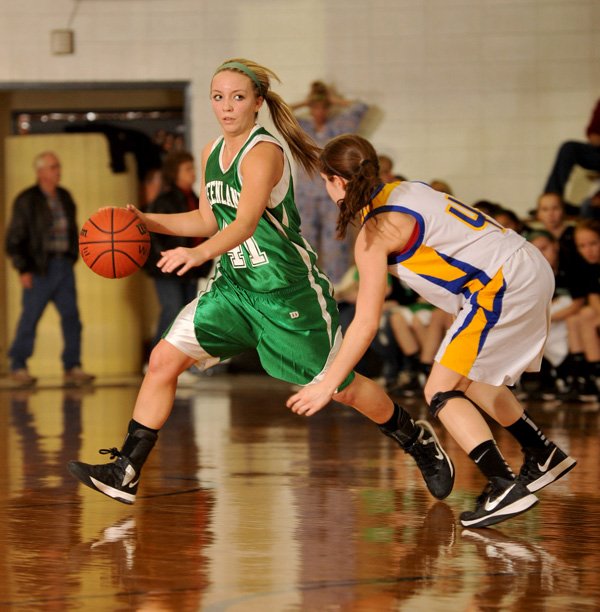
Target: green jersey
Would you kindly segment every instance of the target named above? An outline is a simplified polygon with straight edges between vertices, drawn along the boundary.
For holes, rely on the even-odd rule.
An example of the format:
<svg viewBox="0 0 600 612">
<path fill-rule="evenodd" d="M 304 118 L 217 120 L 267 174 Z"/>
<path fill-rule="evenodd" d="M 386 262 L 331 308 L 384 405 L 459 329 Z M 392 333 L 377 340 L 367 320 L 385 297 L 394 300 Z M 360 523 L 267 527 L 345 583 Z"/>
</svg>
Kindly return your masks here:
<svg viewBox="0 0 600 612">
<path fill-rule="evenodd" d="M 271 192 L 268 204 L 259 221 L 253 236 L 221 257 L 219 263 L 219 272 L 235 284 L 251 292 L 271 292 L 304 281 L 312 284 L 318 279 L 321 284 L 325 278 L 316 265 L 317 255 L 300 233 L 300 218 L 294 201 L 293 184 L 289 162 L 285 157 L 283 175 Z M 259 142 L 269 142 L 281 147 L 280 143 L 263 128 L 256 125 L 228 168 L 224 168 L 222 160 L 224 141 L 222 136 L 215 141 L 206 164 L 205 175 L 205 186 L 207 198 L 221 231 L 236 218 L 238 203 L 242 187 L 241 164 L 244 157 Z"/>
</svg>

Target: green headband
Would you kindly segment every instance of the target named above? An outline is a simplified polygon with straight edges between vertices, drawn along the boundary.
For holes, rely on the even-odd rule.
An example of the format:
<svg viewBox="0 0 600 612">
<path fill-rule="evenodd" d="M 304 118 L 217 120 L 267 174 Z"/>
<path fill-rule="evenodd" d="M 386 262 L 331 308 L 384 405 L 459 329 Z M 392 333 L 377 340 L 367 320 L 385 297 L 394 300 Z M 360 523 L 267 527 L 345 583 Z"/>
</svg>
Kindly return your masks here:
<svg viewBox="0 0 600 612">
<path fill-rule="evenodd" d="M 264 96 L 263 87 L 255 72 L 248 67 L 242 63 L 233 61 L 234 62 L 227 62 L 223 64 L 216 70 L 215 74 L 216 74 L 223 70 L 228 69 L 233 69 L 238 70 L 242 72 L 251 79 L 258 89 L 259 95 Z"/>
</svg>

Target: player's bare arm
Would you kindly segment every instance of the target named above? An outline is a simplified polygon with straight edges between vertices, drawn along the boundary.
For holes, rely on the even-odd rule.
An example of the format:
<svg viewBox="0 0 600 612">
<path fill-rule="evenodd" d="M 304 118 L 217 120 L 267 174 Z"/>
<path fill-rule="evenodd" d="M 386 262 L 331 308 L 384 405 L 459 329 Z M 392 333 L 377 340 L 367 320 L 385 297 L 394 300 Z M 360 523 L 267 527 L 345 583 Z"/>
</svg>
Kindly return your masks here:
<svg viewBox="0 0 600 612">
<path fill-rule="evenodd" d="M 335 394 L 337 389 L 365 353 L 378 330 L 382 307 L 387 290 L 387 249 L 385 244 L 380 241 L 373 241 L 372 230 L 368 231 L 371 221 L 359 232 L 355 246 L 355 259 L 359 274 L 359 285 L 355 316 L 346 333 L 340 349 L 337 355 L 322 381 L 305 387 L 288 399 L 287 406 L 295 413 L 308 416 L 316 413 L 328 403 Z"/>
</svg>

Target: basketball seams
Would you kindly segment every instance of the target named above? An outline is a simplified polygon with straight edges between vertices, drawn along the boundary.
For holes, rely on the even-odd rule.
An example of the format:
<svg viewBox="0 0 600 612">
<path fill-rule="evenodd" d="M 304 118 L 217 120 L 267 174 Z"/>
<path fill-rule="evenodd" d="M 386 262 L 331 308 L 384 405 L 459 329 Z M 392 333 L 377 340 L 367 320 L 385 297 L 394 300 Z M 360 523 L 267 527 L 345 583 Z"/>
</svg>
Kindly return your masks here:
<svg viewBox="0 0 600 612">
<path fill-rule="evenodd" d="M 88 264 L 91 269 L 95 266 L 102 257 L 108 254 L 113 255 L 113 271 L 115 271 L 114 260 L 114 252 L 125 257 L 133 264 L 139 269 L 141 269 L 143 264 L 141 264 L 133 258 L 126 252 L 117 250 L 115 251 L 107 250 L 98 254 L 94 260 Z"/>
<path fill-rule="evenodd" d="M 84 261 L 92 271 L 101 276 L 108 278 L 123 278 L 137 271 L 143 267 L 149 254 L 151 241 L 150 235 L 142 222 L 135 213 L 123 208 L 112 207 L 98 212 L 90 217 L 82 227 L 79 238 L 80 253 Z"/>
</svg>

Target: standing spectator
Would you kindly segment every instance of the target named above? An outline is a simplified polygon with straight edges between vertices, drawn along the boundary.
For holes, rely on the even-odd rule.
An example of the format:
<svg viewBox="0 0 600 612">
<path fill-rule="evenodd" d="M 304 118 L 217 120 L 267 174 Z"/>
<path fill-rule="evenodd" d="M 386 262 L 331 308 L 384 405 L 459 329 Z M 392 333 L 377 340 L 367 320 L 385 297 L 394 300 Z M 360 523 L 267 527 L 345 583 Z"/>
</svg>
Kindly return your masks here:
<svg viewBox="0 0 600 612">
<path fill-rule="evenodd" d="M 577 165 L 585 169 L 600 172 L 600 98 L 594 110 L 586 130 L 587 142 L 573 141 L 567 141 L 561 145 L 556 156 L 555 161 L 545 186 L 544 193 L 554 193 L 563 197 L 566 185 L 571 175 L 573 167 Z"/>
<path fill-rule="evenodd" d="M 319 256 L 319 264 L 335 284 L 340 281 L 350 265 L 350 245 L 348 239 L 343 241 L 337 239 L 335 231 L 335 211 L 329 204 L 329 199 L 319 175 L 310 175 L 300 166 L 295 187 L 296 202 L 301 216 L 303 234 Z M 291 107 L 295 110 L 305 107 L 309 109 L 309 117 L 298 117 L 299 124 L 321 148 L 332 138 L 341 134 L 355 132 L 368 109 L 366 104 L 359 102 L 352 102 L 338 95 L 322 81 L 315 81 L 312 85 L 307 99 Z M 333 112 L 337 108 L 339 112 Z"/>
<path fill-rule="evenodd" d="M 548 440 L 507 388 L 523 371 L 539 369 L 548 328 L 548 306 L 555 285 L 552 270 L 539 251 L 514 232 L 508 231 L 454 199 L 448 206 L 448 197 L 419 182 L 402 182 L 390 189 L 380 182 L 377 156 L 370 142 L 356 135 L 343 135 L 329 142 L 320 156 L 320 168 L 328 193 L 339 211 L 337 230 L 342 234 L 357 217 L 361 223 L 354 250 L 356 265 L 361 275 L 355 317 L 348 328 L 339 351 L 322 378 L 302 388 L 288 399 L 287 405 L 295 413 L 311 416 L 328 404 L 339 385 L 364 352 L 377 328 L 388 273 L 394 274 L 431 303 L 456 316 L 437 353 L 423 392 L 431 414 L 439 419 L 488 481 L 473 510 L 460 514 L 462 527 L 486 527 L 520 514 L 538 503 L 533 493 L 561 477 L 574 467 L 577 462 Z M 491 429 L 480 410 L 500 424 L 520 443 L 526 458 L 517 479 L 496 445 Z"/>
<path fill-rule="evenodd" d="M 159 168 L 155 168 L 148 171 L 145 176 L 141 188 L 139 208 L 143 210 L 146 210 L 149 204 L 153 202 L 160 194 L 162 190 L 162 170 Z"/>
<path fill-rule="evenodd" d="M 55 152 L 46 151 L 36 156 L 34 163 L 37 183 L 19 194 L 14 203 L 12 216 L 6 234 L 6 251 L 19 275 L 23 290 L 21 314 L 9 354 L 12 380 L 20 386 L 33 386 L 37 380 L 27 371 L 27 361 L 33 353 L 37 324 L 49 302 L 53 302 L 59 312 L 64 343 L 62 358 L 64 369 L 64 381 L 66 385 L 79 385 L 92 382 L 95 377 L 81 369 L 81 335 L 82 327 L 79 315 L 73 266 L 78 256 L 78 231 L 76 221 L 76 205 L 70 193 L 59 185 L 61 177 L 61 163 Z"/>
<path fill-rule="evenodd" d="M 182 308 L 196 297 L 199 278 L 206 276 L 212 265 L 212 260 L 191 269 L 183 275 L 162 272 L 156 265 L 164 251 L 182 247 L 192 248 L 201 242 L 197 239 L 156 233 L 152 233 L 151 253 L 145 268 L 153 279 L 161 310 L 152 346 L 156 346 L 163 334 Z M 193 188 L 196 178 L 194 159 L 191 153 L 184 151 L 168 154 L 163 166 L 162 174 L 164 190 L 148 207 L 147 212 L 162 214 L 175 214 L 198 210 L 199 199 Z"/>
</svg>

